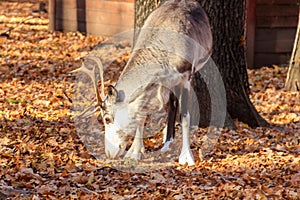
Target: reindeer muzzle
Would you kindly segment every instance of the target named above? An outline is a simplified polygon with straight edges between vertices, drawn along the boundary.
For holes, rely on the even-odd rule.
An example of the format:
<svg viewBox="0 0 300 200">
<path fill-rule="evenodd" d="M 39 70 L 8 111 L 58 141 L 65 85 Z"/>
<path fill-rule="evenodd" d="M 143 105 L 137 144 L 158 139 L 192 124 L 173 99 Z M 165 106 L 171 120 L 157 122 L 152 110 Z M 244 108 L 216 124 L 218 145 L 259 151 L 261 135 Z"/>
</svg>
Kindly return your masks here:
<svg viewBox="0 0 300 200">
<path fill-rule="evenodd" d="M 122 145 L 123 141 L 121 139 L 119 134 L 118 133 L 117 126 L 116 126 L 113 124 L 109 125 L 107 125 L 105 129 L 105 152 L 107 157 L 110 158 L 116 158 L 116 157 L 121 155 L 124 151 L 126 149 L 122 147 L 125 145 Z"/>
</svg>

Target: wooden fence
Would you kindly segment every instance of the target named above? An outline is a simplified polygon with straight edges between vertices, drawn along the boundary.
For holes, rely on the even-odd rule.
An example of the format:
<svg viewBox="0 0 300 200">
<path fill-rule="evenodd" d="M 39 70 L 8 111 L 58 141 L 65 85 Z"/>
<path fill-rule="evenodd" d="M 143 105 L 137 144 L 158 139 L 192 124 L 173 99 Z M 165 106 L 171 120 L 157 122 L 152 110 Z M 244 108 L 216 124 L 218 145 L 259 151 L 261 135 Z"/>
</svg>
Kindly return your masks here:
<svg viewBox="0 0 300 200">
<path fill-rule="evenodd" d="M 248 68 L 255 68 L 265 66 L 270 66 L 273 64 L 287 64 L 290 57 L 295 36 L 298 19 L 299 0 L 248 0 L 247 5 L 247 52 Z M 67 31 L 80 31 L 89 34 L 107 36 L 111 35 L 134 28 L 134 0 L 49 0 L 49 12 L 50 24 L 49 28 L 52 30 Z"/>
<path fill-rule="evenodd" d="M 49 0 L 49 12 L 50 24 L 49 28 L 52 30 L 65 31 L 65 32 L 72 31 L 79 31 L 94 35 L 100 35 L 107 36 L 130 29 L 134 28 L 134 0 Z"/>
<path fill-rule="evenodd" d="M 260 67 L 265 65 L 269 66 L 273 64 L 288 64 L 292 50 L 296 32 L 298 20 L 299 0 L 256 0 L 256 9 L 255 13 L 256 17 L 255 30 L 255 38 L 251 38 L 254 42 L 254 55 L 253 60 L 254 67 Z"/>
</svg>

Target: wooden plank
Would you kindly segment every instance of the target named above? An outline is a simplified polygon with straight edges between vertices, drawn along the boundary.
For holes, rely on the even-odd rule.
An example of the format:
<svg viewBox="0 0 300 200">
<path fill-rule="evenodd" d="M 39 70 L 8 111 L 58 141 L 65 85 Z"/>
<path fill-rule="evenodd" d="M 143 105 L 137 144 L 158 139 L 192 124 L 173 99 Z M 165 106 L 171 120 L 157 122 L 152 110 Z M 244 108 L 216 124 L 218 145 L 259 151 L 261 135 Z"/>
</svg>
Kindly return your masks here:
<svg viewBox="0 0 300 200">
<path fill-rule="evenodd" d="M 113 12 L 123 11 L 131 8 L 131 6 L 133 11 L 134 4 L 134 0 L 89 0 L 56 0 L 57 4 L 59 4 L 63 5 L 63 8 L 70 8 L 72 9 L 81 8 L 80 5 L 85 3 L 87 9 L 96 9 L 96 10 L 100 8 L 100 9 L 105 8 L 103 9 L 108 9 L 107 11 L 111 10 Z"/>
<path fill-rule="evenodd" d="M 83 33 L 87 33 L 85 20 L 86 18 L 86 0 L 76 0 L 77 4 L 76 15 L 77 13 L 76 21 L 77 19 L 77 29 L 78 31 Z M 80 21 L 82 18 L 83 23 L 80 23 Z"/>
<path fill-rule="evenodd" d="M 98 23 L 112 25 L 124 25 L 132 23 L 133 25 L 134 17 L 133 13 L 113 13 L 102 11 L 92 11 L 88 10 L 86 13 L 86 21 L 89 22 L 94 23 Z"/>
<path fill-rule="evenodd" d="M 120 33 L 120 32 L 132 30 L 134 26 L 133 23 L 129 23 L 125 26 L 126 25 L 110 25 L 98 23 L 94 23 L 88 22 L 86 23 L 82 22 L 78 22 L 75 20 L 66 20 L 62 21 L 57 21 L 57 23 L 62 23 L 60 26 L 63 28 L 59 31 L 68 32 L 70 32 L 77 31 L 79 27 L 86 27 L 86 32 L 89 34 L 97 36 L 110 36 L 114 34 Z"/>
<path fill-rule="evenodd" d="M 130 0 L 121 1 L 85 0 L 79 1 L 81 0 L 56 0 L 55 18 L 55 30 L 66 31 L 72 31 L 85 30 L 88 34 L 105 35 L 109 35 L 121 32 L 125 30 L 132 29 L 134 26 L 134 3 Z M 86 9 L 83 8 L 86 6 Z"/>
<path fill-rule="evenodd" d="M 290 27 L 295 28 L 293 27 L 297 27 L 298 17 L 294 16 L 296 17 L 257 17 L 256 20 L 256 26 L 259 28 L 265 28 L 263 27 L 271 28 L 286 27 L 286 28 Z"/>
<path fill-rule="evenodd" d="M 85 14 L 85 18 L 78 18 L 78 22 L 85 22 L 98 23 L 112 25 L 120 25 L 133 24 L 134 18 L 134 16 L 131 12 L 130 14 L 126 13 L 109 13 L 101 11 L 90 11 L 90 10 L 86 12 L 84 10 L 78 9 L 80 10 L 70 9 L 65 9 L 65 11 L 61 17 L 57 17 L 56 20 L 63 20 L 61 21 L 68 20 L 72 20 L 76 21 L 77 17 L 77 15 L 82 17 L 84 13 Z"/>
<path fill-rule="evenodd" d="M 256 16 L 263 16 L 261 17 L 270 16 L 277 16 L 275 17 L 282 16 L 298 16 L 298 12 L 299 10 L 298 6 L 292 5 L 258 5 L 256 9 Z"/>
<path fill-rule="evenodd" d="M 88 10 L 99 11 L 104 11 L 108 12 L 117 13 L 125 12 L 134 14 L 134 3 L 122 2 L 108 1 L 90 0 L 86 0 L 86 7 L 88 12 Z"/>
<path fill-rule="evenodd" d="M 55 13 L 56 4 L 56 0 L 49 0 L 48 9 L 49 13 L 48 11 L 49 15 L 49 23 L 48 28 L 50 31 L 54 31 L 55 29 L 55 20 L 56 16 L 55 18 L 56 11 Z"/>
<path fill-rule="evenodd" d="M 56 14 L 56 20 L 77 20 L 77 9 L 69 8 L 65 8 L 61 14 Z"/>
<path fill-rule="evenodd" d="M 110 16 L 122 15 L 120 16 L 127 16 L 131 15 L 134 16 L 134 6 L 130 4 L 126 3 L 127 7 L 126 6 L 118 5 L 120 3 L 113 2 L 113 4 L 107 3 L 99 3 L 98 6 L 93 8 L 87 7 L 92 5 L 86 5 L 86 10 L 84 11 L 83 9 L 79 8 L 64 7 L 64 5 L 62 5 L 62 7 L 57 4 L 57 12 L 55 13 L 62 13 L 56 16 L 57 19 L 61 19 L 76 20 L 78 14 L 80 17 L 82 13 L 86 13 L 87 16 L 89 13 L 89 19 L 93 21 L 93 15 L 97 17 L 101 17 L 100 15 L 104 14 L 109 15 L 109 13 L 114 13 Z M 78 19 L 82 21 L 84 20 L 82 19 Z M 119 7 L 121 8 L 119 10 L 118 6 Z M 103 1 L 98 1 L 101 2 Z"/>
<path fill-rule="evenodd" d="M 85 9 L 86 7 L 86 0 L 75 0 L 77 10 L 78 9 Z"/>
<path fill-rule="evenodd" d="M 270 54 L 264 53 L 258 53 L 256 54 L 255 55 L 255 61 L 254 66 L 257 68 L 264 66 L 272 66 L 273 64 L 278 65 L 288 65 L 290 57 L 290 54 L 285 53 L 281 54 L 271 53 Z"/>
<path fill-rule="evenodd" d="M 75 20 L 56 20 L 56 30 L 65 32 L 76 31 L 77 31 L 77 21 Z"/>
<path fill-rule="evenodd" d="M 289 39 L 294 39 L 295 37 L 296 31 L 296 27 L 294 28 L 272 28 L 274 29 L 266 28 L 257 28 L 256 30 L 255 37 L 255 41 L 274 41 L 280 39 L 288 38 Z"/>
<path fill-rule="evenodd" d="M 121 2 L 125 2 L 134 3 L 136 1 L 134 0 L 106 0 L 108 1 Z"/>
<path fill-rule="evenodd" d="M 92 35 L 99 36 L 109 36 L 126 31 L 132 30 L 134 26 L 132 22 L 132 24 L 128 24 L 128 26 L 121 26 L 111 25 L 96 23 L 92 23 L 88 22 L 86 25 L 87 29 L 87 33 Z"/>
<path fill-rule="evenodd" d="M 258 53 L 287 53 L 291 54 L 294 41 L 294 39 L 292 38 L 284 38 L 280 39 L 272 41 L 256 41 L 255 46 L 255 52 Z"/>
<path fill-rule="evenodd" d="M 61 14 L 60 15 L 56 15 L 56 19 L 59 20 L 68 20 L 73 21 L 71 20 L 77 21 L 77 17 L 77 15 L 82 16 L 85 12 L 81 9 L 78 10 L 73 8 L 65 8 Z M 82 18 L 80 19 L 78 19 L 78 20 L 83 21 L 85 20 Z"/>
<path fill-rule="evenodd" d="M 284 4 L 282 5 L 292 4 L 297 5 L 298 2 L 299 4 L 299 0 L 257 0 L 257 4 Z"/>
<path fill-rule="evenodd" d="M 56 2 L 56 9 L 60 9 L 64 10 L 66 8 L 76 9 L 77 7 L 77 3 L 76 1 L 78 0 L 55 0 Z"/>
</svg>

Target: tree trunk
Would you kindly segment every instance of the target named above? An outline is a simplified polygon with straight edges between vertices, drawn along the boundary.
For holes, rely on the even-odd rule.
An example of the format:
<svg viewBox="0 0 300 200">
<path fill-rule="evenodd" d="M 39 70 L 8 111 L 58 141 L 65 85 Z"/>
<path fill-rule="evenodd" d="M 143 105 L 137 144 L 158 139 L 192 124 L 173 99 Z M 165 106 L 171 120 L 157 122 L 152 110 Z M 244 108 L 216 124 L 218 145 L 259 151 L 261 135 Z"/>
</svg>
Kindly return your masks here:
<svg viewBox="0 0 300 200">
<path fill-rule="evenodd" d="M 246 5 L 246 0 L 233 0 L 229 1 L 217 0 L 199 0 L 199 1 L 209 17 L 212 29 L 214 45 L 212 58 L 218 67 L 223 79 L 226 91 L 227 107 L 228 114 L 227 115 L 227 125 L 232 123 L 231 122 L 230 118 L 237 119 L 253 127 L 262 126 L 268 126 L 268 123 L 259 115 L 249 98 L 249 88 L 248 77 L 246 69 L 245 40 L 245 27 Z M 196 82 L 195 87 L 203 87 L 200 80 L 198 85 Z M 201 79 L 198 73 L 195 79 Z M 200 96 L 204 94 L 203 93 L 198 95 Z"/>
<path fill-rule="evenodd" d="M 246 72 L 245 39 L 245 22 L 246 0 L 233 0 L 229 1 L 219 0 L 197 0 L 202 6 L 209 16 L 212 29 L 214 45 L 212 58 L 218 68 L 223 80 L 226 92 L 227 109 L 227 113 L 224 126 L 233 128 L 235 126 L 232 119 L 236 118 L 252 127 L 263 126 L 268 126 L 268 122 L 260 116 L 251 102 L 249 98 L 249 87 L 247 71 Z M 211 122 L 212 117 L 211 112 L 212 105 L 211 104 L 210 92 L 208 92 L 207 79 L 214 79 L 214 72 L 210 70 L 211 61 L 200 70 L 200 72 L 196 73 L 193 84 L 194 91 L 195 91 L 198 98 L 200 114 L 199 127 L 205 127 L 209 125 L 219 125 Z M 136 7 L 136 12 L 135 17 L 138 18 L 139 14 Z"/>
<path fill-rule="evenodd" d="M 285 89 L 289 91 L 300 91 L 300 9 L 299 12 L 299 17 L 297 31 L 292 54 L 289 67 L 288 73 L 285 85 Z"/>
</svg>

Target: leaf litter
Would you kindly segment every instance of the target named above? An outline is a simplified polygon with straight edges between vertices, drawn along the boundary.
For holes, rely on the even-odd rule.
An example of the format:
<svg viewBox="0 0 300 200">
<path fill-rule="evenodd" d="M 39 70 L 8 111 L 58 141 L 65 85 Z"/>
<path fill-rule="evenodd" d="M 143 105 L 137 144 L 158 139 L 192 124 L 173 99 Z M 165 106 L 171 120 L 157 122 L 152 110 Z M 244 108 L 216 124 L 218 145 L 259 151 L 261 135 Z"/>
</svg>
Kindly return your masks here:
<svg viewBox="0 0 300 200">
<path fill-rule="evenodd" d="M 210 153 L 203 159 L 198 159 L 199 143 L 208 129 L 198 129 L 193 136 L 192 149 L 197 163 L 194 167 L 180 166 L 176 161 L 170 166 L 161 166 L 154 172 L 134 173 L 117 170 L 90 155 L 86 148 L 77 135 L 71 111 L 71 101 L 74 88 L 74 77 L 69 73 L 81 65 L 80 59 L 86 55 L 100 43 L 104 41 L 105 37 L 86 36 L 76 32 L 65 33 L 48 31 L 48 13 L 32 13 L 33 10 L 38 8 L 40 1 L 5 2 L 0 1 L 0 31 L 12 30 L 0 36 L 0 177 L 0 199 L 144 199 L 299 199 L 300 193 L 300 94 L 283 91 L 287 70 L 286 66 L 270 66 L 255 70 L 248 70 L 251 90 L 251 99 L 260 114 L 275 127 L 269 128 L 251 128 L 240 122 L 236 122 L 237 130 L 222 130 L 220 137 Z M 116 80 L 129 57 L 129 53 L 122 55 L 115 55 L 115 61 L 106 70 L 110 78 L 105 84 L 109 84 Z M 147 148 L 157 148 L 155 142 L 147 141 Z"/>
</svg>

